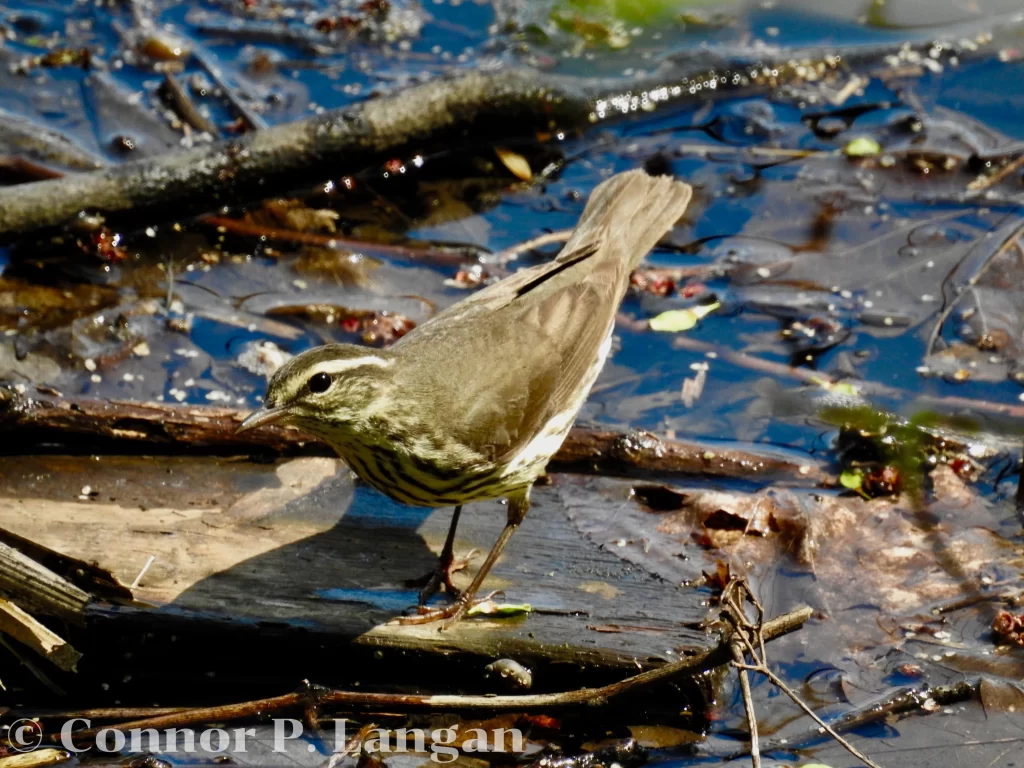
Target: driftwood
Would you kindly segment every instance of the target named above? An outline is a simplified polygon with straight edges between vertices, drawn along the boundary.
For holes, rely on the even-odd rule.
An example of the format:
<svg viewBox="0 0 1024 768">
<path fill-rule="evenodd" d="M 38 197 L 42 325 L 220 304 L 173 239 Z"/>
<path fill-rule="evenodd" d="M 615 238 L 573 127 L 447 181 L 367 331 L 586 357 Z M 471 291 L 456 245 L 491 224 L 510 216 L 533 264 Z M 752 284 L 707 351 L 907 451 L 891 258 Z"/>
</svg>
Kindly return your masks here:
<svg viewBox="0 0 1024 768">
<path fill-rule="evenodd" d="M 536 137 L 537 131 L 576 130 L 664 105 L 763 92 L 826 78 L 837 69 L 870 67 L 894 58 L 898 63 L 932 49 L 934 37 L 915 44 L 861 46 L 841 52 L 836 49 L 776 50 L 771 59 L 751 51 L 704 51 L 688 60 L 667 61 L 654 78 L 628 81 L 572 78 L 524 69 L 460 73 L 297 122 L 265 129 L 234 139 L 66 177 L 0 189 L 0 240 L 64 225 L 84 209 L 112 217 L 131 211 L 135 217 L 154 221 L 261 198 L 311 182 L 358 172 L 395 158 L 403 159 L 429 148 L 449 147 L 470 134 L 474 139 Z M 966 25 L 947 31 L 957 40 L 976 37 L 965 44 L 943 43 L 941 57 L 965 57 L 984 49 L 992 37 Z"/>
<path fill-rule="evenodd" d="M 0 598 L 0 631 L 17 640 L 65 671 L 75 671 L 75 665 L 82 656 L 71 645 L 12 602 Z"/>
<path fill-rule="evenodd" d="M 159 213 L 158 217 L 207 210 L 230 202 L 252 199 L 328 175 L 335 177 L 373 166 L 429 138 L 435 142 L 455 131 L 471 131 L 478 136 L 487 133 L 485 122 L 516 126 L 516 134 L 529 135 L 552 124 L 575 126 L 585 124 L 591 100 L 568 80 L 539 77 L 535 72 L 508 71 L 490 74 L 474 72 L 452 78 L 444 78 L 359 105 L 230 140 L 87 173 L 0 190 L 0 236 L 10 236 L 62 225 L 84 209 L 109 215 L 131 211 L 143 215 Z"/>
<path fill-rule="evenodd" d="M 108 571 L 92 563 L 57 552 L 34 541 L 29 540 L 3 528 L 0 528 L 0 543 L 15 549 L 50 571 L 56 574 L 93 597 L 100 598 L 122 603 L 129 603 L 133 600 L 131 590 L 120 582 Z"/>
<path fill-rule="evenodd" d="M 84 620 L 84 610 L 91 600 L 88 594 L 17 550 L 0 542 L 0 592 L 17 599 L 20 603 L 35 611 L 60 618 L 80 625 Z"/>
<path fill-rule="evenodd" d="M 101 400 L 22 393 L 13 387 L 0 386 L 0 425 L 8 439 L 0 446 L 0 453 L 24 454 L 51 445 L 70 452 L 85 450 L 91 453 L 207 453 L 221 455 L 251 454 L 333 456 L 331 448 L 290 428 L 270 426 L 240 434 L 234 432 L 246 412 L 228 408 Z M 805 483 L 827 484 L 832 481 L 823 464 L 807 457 L 798 459 L 752 446 L 744 447 L 659 438 L 642 430 L 624 433 L 601 430 L 574 428 L 553 460 L 552 469 L 607 473 L 693 474 L 748 478 L 789 478 Z"/>
<path fill-rule="evenodd" d="M 65 637 L 84 655 L 75 679 L 60 678 L 61 687 L 78 690 L 131 675 L 132 682 L 113 686 L 103 704 L 152 701 L 144 680 L 153 663 L 186 694 L 190 685 L 204 685 L 204 671 L 225 663 L 235 669 L 278 659 L 260 678 L 283 691 L 345 658 L 343 677 L 330 680 L 400 679 L 403 685 L 441 686 L 450 675 L 479 669 L 498 658 L 512 658 L 532 669 L 537 691 L 596 685 L 706 650 L 716 642 L 705 630 L 707 594 L 658 579 L 583 536 L 566 515 L 563 500 L 573 476 L 553 475 L 550 484 L 534 490 L 534 509 L 485 583 L 485 589 L 504 590 L 507 601 L 532 605 L 529 615 L 503 618 L 473 617 L 442 633 L 432 625 L 406 626 L 387 623 L 416 604 L 417 589 L 405 583 L 432 569 L 445 539 L 452 510 L 422 510 L 399 505 L 357 483 L 338 458 L 301 457 L 254 462 L 231 456 L 4 456 L 0 482 L 0 518 L 8 531 L 79 560 L 94 560 L 123 584 L 133 584 L 131 606 L 96 600 L 87 608 L 85 629 L 70 628 Z M 452 575 L 457 586 L 465 586 L 506 520 L 506 508 L 495 500 L 465 507 L 455 544 L 458 557 L 470 559 L 469 567 Z M 128 659 L 123 652 L 133 638 L 145 638 Z M 615 499 L 627 503 L 626 483 Z M 81 494 L 83 483 L 89 483 L 95 495 Z"/>
</svg>

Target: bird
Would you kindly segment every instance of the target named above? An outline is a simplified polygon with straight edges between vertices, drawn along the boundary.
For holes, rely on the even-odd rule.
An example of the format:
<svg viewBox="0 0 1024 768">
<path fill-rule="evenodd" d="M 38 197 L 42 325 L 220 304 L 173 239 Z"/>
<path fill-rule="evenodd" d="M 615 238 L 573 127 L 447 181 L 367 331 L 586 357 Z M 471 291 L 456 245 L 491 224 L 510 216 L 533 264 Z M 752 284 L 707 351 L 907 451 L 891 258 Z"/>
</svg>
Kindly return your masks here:
<svg viewBox="0 0 1024 768">
<path fill-rule="evenodd" d="M 238 432 L 273 423 L 291 425 L 327 443 L 360 479 L 397 502 L 420 507 L 455 507 L 439 560 L 420 592 L 418 614 L 394 619 L 404 625 L 439 621 L 443 630 L 463 619 L 487 575 L 530 509 L 530 490 L 568 434 L 610 352 L 618 307 L 629 289 L 632 270 L 685 213 L 693 189 L 682 181 L 637 169 L 613 175 L 595 187 L 572 234 L 554 260 L 519 270 L 459 301 L 383 349 L 344 344 L 328 344 L 299 353 L 276 371 L 269 383 L 263 405 L 242 420 Z M 505 526 L 467 588 L 459 592 L 451 582 L 455 533 L 464 504 L 499 498 L 508 500 Z M 456 599 L 433 609 L 426 604 L 443 587 Z"/>
</svg>

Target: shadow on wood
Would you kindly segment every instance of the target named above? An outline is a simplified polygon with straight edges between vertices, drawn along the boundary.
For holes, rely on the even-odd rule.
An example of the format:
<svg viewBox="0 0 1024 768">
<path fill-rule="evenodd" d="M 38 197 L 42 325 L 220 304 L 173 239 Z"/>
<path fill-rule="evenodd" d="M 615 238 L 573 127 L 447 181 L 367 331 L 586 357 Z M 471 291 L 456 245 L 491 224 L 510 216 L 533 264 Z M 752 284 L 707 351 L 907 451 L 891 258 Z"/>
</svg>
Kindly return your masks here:
<svg viewBox="0 0 1024 768">
<path fill-rule="evenodd" d="M 188 702 L 234 698 L 292 689 L 304 678 L 335 687 L 424 686 L 480 692 L 494 690 L 482 667 L 499 657 L 511 657 L 533 668 L 536 691 L 599 684 L 713 645 L 713 639 L 693 628 L 704 616 L 703 596 L 693 590 L 676 589 L 582 538 L 566 517 L 556 487 L 537 487 L 533 510 L 484 587 L 505 590 L 509 601 L 532 603 L 535 612 L 522 618 L 469 620 L 442 634 L 435 626 L 401 627 L 384 623 L 416 603 L 416 590 L 402 584 L 434 567 L 452 511 L 405 508 L 354 482 L 344 465 L 332 458 L 304 457 L 263 464 L 223 458 L 38 456 L 6 459 L 0 486 L 0 514 L 5 528 L 40 544 L 108 569 L 148 606 L 93 605 L 87 630 L 74 639 L 83 656 L 78 677 L 60 679 L 74 691 L 103 682 L 105 699 L 142 704 L 167 703 L 175 690 L 188 691 Z M 504 523 L 504 506 L 495 502 L 467 506 L 456 543 L 456 553 L 487 549 Z M 467 581 L 480 555 L 466 572 L 456 576 Z"/>
</svg>

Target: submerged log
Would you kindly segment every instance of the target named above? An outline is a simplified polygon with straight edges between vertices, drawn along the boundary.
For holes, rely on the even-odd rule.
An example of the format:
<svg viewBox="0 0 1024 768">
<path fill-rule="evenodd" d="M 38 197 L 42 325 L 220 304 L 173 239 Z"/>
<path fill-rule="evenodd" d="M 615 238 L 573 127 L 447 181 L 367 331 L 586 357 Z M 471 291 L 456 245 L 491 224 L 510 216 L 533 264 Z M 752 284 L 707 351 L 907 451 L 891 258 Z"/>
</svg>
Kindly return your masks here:
<svg viewBox="0 0 1024 768">
<path fill-rule="evenodd" d="M 99 453 L 207 453 L 220 455 L 335 456 L 331 448 L 291 428 L 271 425 L 239 434 L 235 432 L 246 412 L 228 408 L 65 397 L 0 386 L 0 427 L 10 439 L 0 445 L 0 453 L 22 454 L 39 450 Z M 697 474 L 754 479 L 787 479 L 804 484 L 827 484 L 833 481 L 822 462 L 790 452 L 776 451 L 760 446 L 663 439 L 639 430 L 625 433 L 575 427 L 553 459 L 551 469 L 617 474 Z"/>
<path fill-rule="evenodd" d="M 935 36 L 913 43 L 770 51 L 703 50 L 696 56 L 666 61 L 654 76 L 639 80 L 583 79 L 523 69 L 459 73 L 317 116 L 191 149 L 56 179 L 0 189 L 0 240 L 61 226 L 84 210 L 110 217 L 132 212 L 135 218 L 156 221 L 266 197 L 311 182 L 358 172 L 393 159 L 448 146 L 470 134 L 474 139 L 536 137 L 537 132 L 576 130 L 667 104 L 704 102 L 712 98 L 774 92 L 780 87 L 822 80 L 834 72 L 908 59 L 934 49 Z M 977 24 L 946 31 L 953 38 L 937 48 L 943 59 L 979 55 L 992 40 L 987 27 Z"/>
</svg>

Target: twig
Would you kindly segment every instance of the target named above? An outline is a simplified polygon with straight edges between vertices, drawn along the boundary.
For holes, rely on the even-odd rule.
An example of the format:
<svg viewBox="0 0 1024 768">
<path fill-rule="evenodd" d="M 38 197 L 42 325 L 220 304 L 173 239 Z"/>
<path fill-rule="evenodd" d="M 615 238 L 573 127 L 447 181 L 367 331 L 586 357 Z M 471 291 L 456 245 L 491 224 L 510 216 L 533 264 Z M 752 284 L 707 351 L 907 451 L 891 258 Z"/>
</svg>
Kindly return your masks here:
<svg viewBox="0 0 1024 768">
<path fill-rule="evenodd" d="M 718 345 L 679 335 L 672 342 L 673 348 L 714 356 L 735 365 L 782 378 L 789 378 L 828 389 L 840 382 L 826 373 L 790 366 Z M 917 399 L 952 408 L 963 408 L 1024 419 L 1024 406 L 956 396 L 937 396 L 922 394 Z M 906 395 L 904 391 L 874 382 L 860 380 L 852 383 L 859 393 L 866 395 L 880 395 L 890 397 L 902 397 Z"/>
<path fill-rule="evenodd" d="M 1024 167 L 1024 154 L 1021 155 L 994 174 L 987 176 L 980 176 L 966 186 L 968 190 L 974 192 L 984 190 L 1002 181 L 1010 175 Z"/>
<path fill-rule="evenodd" d="M 268 126 L 265 120 L 257 113 L 236 93 L 234 88 L 227 82 L 213 55 L 203 50 L 193 40 L 193 56 L 214 81 L 237 112 L 246 121 L 252 131 L 265 131 Z"/>
<path fill-rule="evenodd" d="M 93 708 L 74 710 L 47 710 L 32 712 L 31 717 L 43 720 L 56 720 L 65 721 L 78 718 L 90 720 L 117 720 L 138 719 L 190 711 L 188 707 L 112 707 L 110 708 Z M 12 708 L 11 711 L 21 714 L 21 709 Z"/>
<path fill-rule="evenodd" d="M 460 266 L 469 261 L 479 261 L 480 249 L 464 246 L 444 246 L 430 245 L 422 247 L 368 242 L 333 235 L 269 227 L 223 216 L 205 215 L 199 217 L 199 221 L 214 227 L 223 232 L 333 249 L 340 248 L 380 253 L 413 261 L 446 266 Z"/>
<path fill-rule="evenodd" d="M 212 136 L 219 137 L 220 133 L 216 125 L 202 114 L 179 81 L 171 72 L 165 72 L 165 80 L 163 86 L 163 92 L 171 107 L 183 122 L 200 131 L 208 133 Z"/>
<path fill-rule="evenodd" d="M 937 396 L 922 394 L 918 400 L 952 408 L 961 408 L 1007 416 L 1019 419 L 1024 418 L 1024 406 L 1011 403 L 1001 403 L 957 396 Z"/>
<path fill-rule="evenodd" d="M 599 706 L 618 696 L 657 684 L 682 675 L 693 675 L 707 672 L 731 660 L 728 637 L 715 647 L 629 678 L 597 688 L 585 688 L 559 693 L 523 695 L 434 695 L 371 693 L 332 690 L 313 693 L 315 704 L 381 708 L 385 711 L 436 710 L 528 711 L 554 707 Z M 200 723 L 229 721 L 303 706 L 309 702 L 310 693 L 293 693 L 237 704 L 200 708 L 135 720 L 109 727 L 118 729 L 178 727 Z M 763 634 L 765 640 L 771 640 L 800 628 L 812 615 L 811 609 L 805 606 L 764 623 Z M 74 739 L 94 738 L 100 727 L 72 733 Z"/>
<path fill-rule="evenodd" d="M 342 750 L 333 754 L 324 768 L 335 768 L 347 757 L 354 754 L 362 749 L 363 743 L 370 732 L 378 727 L 376 723 L 367 723 L 347 742 Z"/>
<path fill-rule="evenodd" d="M 739 678 L 741 690 L 748 722 L 750 746 L 750 755 L 753 768 L 760 768 L 761 764 L 756 714 L 751 694 L 744 653 L 742 646 L 738 641 L 732 640 L 730 644 L 730 648 Z"/>
<path fill-rule="evenodd" d="M 569 239 L 573 230 L 558 230 L 553 232 L 544 234 L 512 246 L 497 253 L 487 259 L 488 261 L 503 265 L 518 258 L 522 254 L 548 245 L 564 243 Z"/>
<path fill-rule="evenodd" d="M 788 160 L 793 159 L 826 158 L 838 156 L 839 151 L 827 151 L 792 148 L 768 147 L 739 147 L 727 145 L 705 144 L 691 144 L 685 143 L 676 146 L 673 150 L 679 153 L 705 154 L 714 154 L 718 155 L 729 154 L 763 156 L 775 159 Z"/>
<path fill-rule="evenodd" d="M 881 768 L 877 764 L 868 758 L 827 724 L 794 692 L 768 668 L 764 645 L 765 639 L 763 632 L 763 607 L 743 579 L 733 579 L 723 591 L 721 601 L 727 607 L 726 616 L 734 625 L 733 642 L 742 644 L 754 663 L 749 665 L 742 662 L 743 655 L 741 651 L 739 661 L 734 661 L 734 665 L 737 669 L 759 672 L 791 699 L 838 743 L 855 757 L 871 768 Z M 757 623 L 751 623 L 746 617 L 742 603 L 745 598 L 755 606 L 758 613 Z M 752 634 L 757 640 L 758 644 L 756 648 L 751 639 Z"/>
<path fill-rule="evenodd" d="M 1024 230 L 1024 220 L 1015 224 L 1010 234 L 1000 243 L 999 247 L 986 258 L 974 274 L 968 278 L 967 285 L 973 287 L 997 259 L 1013 247 Z M 945 307 L 937 319 L 930 334 L 926 347 L 926 356 L 931 354 L 940 335 L 943 326 L 963 298 L 967 295 L 967 291 L 962 291 L 954 296 Z"/>
<path fill-rule="evenodd" d="M 22 157 L 7 155 L 0 155 L 0 171 L 19 177 L 18 181 L 35 181 L 60 178 L 64 176 L 63 172 L 45 166 Z"/>
<path fill-rule="evenodd" d="M 735 351 L 723 346 L 700 341 L 683 335 L 679 335 L 671 341 L 673 348 L 714 356 L 735 365 L 782 378 L 790 378 L 809 384 L 828 387 L 836 382 L 826 373 L 786 365 L 745 353 Z"/>
<path fill-rule="evenodd" d="M 978 696 L 980 680 L 960 682 L 946 686 L 942 686 L 901 689 L 881 701 L 873 700 L 862 705 L 862 709 L 846 714 L 830 724 L 833 731 L 844 733 L 869 724 L 883 721 L 893 716 L 922 710 L 929 701 L 939 705 L 946 705 L 965 701 Z M 772 740 L 764 745 L 764 752 L 771 752 L 778 749 L 789 751 L 798 750 L 816 743 L 823 737 L 820 727 L 814 727 L 803 734 L 781 740 Z"/>
<path fill-rule="evenodd" d="M 150 555 L 129 588 L 133 590 L 138 587 L 142 579 L 153 563 L 156 559 L 154 555 Z"/>
</svg>

